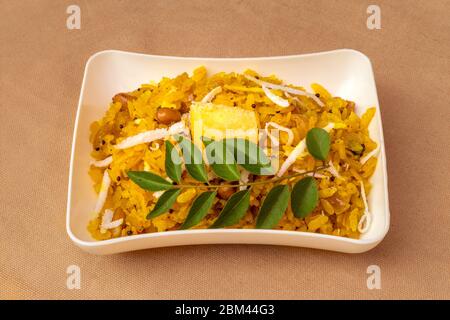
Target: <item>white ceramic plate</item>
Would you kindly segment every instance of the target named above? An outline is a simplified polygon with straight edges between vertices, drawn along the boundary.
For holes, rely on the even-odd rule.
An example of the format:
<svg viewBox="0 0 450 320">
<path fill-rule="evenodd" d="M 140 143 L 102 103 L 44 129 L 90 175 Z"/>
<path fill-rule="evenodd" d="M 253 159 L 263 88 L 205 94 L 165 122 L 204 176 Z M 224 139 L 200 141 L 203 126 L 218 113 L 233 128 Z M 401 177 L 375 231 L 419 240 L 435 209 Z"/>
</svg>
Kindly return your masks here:
<svg viewBox="0 0 450 320">
<path fill-rule="evenodd" d="M 68 193 L 67 218 L 66 225 L 69 236 L 76 245 L 90 253 L 101 254 L 110 254 L 142 249 L 168 246 L 223 243 L 260 244 L 283 245 L 316 248 L 351 253 L 364 252 L 376 246 L 385 236 L 389 227 L 389 213 L 386 165 L 382 126 L 376 88 L 370 60 L 363 54 L 355 50 L 343 49 L 326 52 L 291 56 L 230 59 L 169 57 L 133 53 L 111 50 L 99 52 L 90 57 L 86 65 L 77 111 L 72 148 Z M 93 240 L 86 229 L 95 205 L 96 199 L 88 173 L 91 146 L 89 142 L 89 125 L 103 115 L 113 95 L 119 92 L 131 91 L 150 80 L 158 81 L 164 76 L 175 76 L 183 72 L 189 72 L 203 64 L 211 74 L 219 71 L 234 72 L 241 72 L 248 68 L 253 69 L 262 74 L 275 74 L 286 82 L 307 87 L 314 82 L 320 83 L 334 95 L 356 102 L 358 115 L 362 114 L 368 106 L 376 106 L 377 111 L 369 129 L 371 135 L 381 146 L 377 168 L 372 178 L 373 186 L 368 201 L 373 220 L 369 231 L 358 240 L 313 233 L 276 230 L 232 229 L 196 230 L 174 231 L 137 235 L 101 241 Z"/>
</svg>

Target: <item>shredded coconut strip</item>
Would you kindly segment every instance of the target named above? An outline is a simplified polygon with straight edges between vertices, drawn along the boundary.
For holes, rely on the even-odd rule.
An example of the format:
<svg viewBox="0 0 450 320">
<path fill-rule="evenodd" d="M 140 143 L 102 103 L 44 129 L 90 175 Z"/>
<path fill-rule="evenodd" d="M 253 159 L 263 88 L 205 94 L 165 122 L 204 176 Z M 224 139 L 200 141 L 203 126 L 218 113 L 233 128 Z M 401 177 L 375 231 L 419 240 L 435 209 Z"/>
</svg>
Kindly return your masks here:
<svg viewBox="0 0 450 320">
<path fill-rule="evenodd" d="M 243 169 L 242 168 L 241 173 L 240 182 L 245 183 L 243 184 L 248 183 L 249 179 L 249 172 L 247 170 Z M 247 186 L 240 186 L 239 189 L 240 191 L 243 190 L 247 189 Z"/>
<path fill-rule="evenodd" d="M 340 177 L 340 175 L 338 171 L 331 160 L 329 162 L 329 168 L 328 166 L 327 171 L 329 171 L 332 175 L 336 177 Z"/>
<path fill-rule="evenodd" d="M 181 120 L 181 121 L 175 123 L 171 126 L 169 127 L 168 131 L 169 135 L 180 134 L 181 134 L 187 137 L 190 137 L 190 133 L 188 128 L 186 127 L 185 120 Z"/>
<path fill-rule="evenodd" d="M 110 209 L 106 209 L 102 217 L 101 226 L 102 229 L 103 227 L 103 226 L 111 222 L 113 217 L 113 211 Z"/>
<path fill-rule="evenodd" d="M 280 97 L 273 93 L 264 85 L 262 85 L 262 88 L 266 96 L 273 102 L 277 105 L 281 107 L 288 107 L 289 105 L 289 101 Z"/>
<path fill-rule="evenodd" d="M 288 98 L 290 98 L 294 101 L 298 102 L 299 104 L 303 105 L 303 103 L 297 98 L 299 97 L 292 97 L 288 92 L 284 91 L 284 95 Z"/>
<path fill-rule="evenodd" d="M 380 150 L 379 143 L 378 146 L 373 150 L 363 157 L 361 158 L 360 159 L 361 164 L 363 164 L 373 156 L 379 155 L 378 154 Z"/>
<path fill-rule="evenodd" d="M 116 146 L 117 149 L 126 149 L 140 144 L 152 142 L 152 141 L 164 138 L 168 135 L 168 130 L 163 128 L 161 129 L 157 129 L 143 132 L 138 134 L 134 136 L 129 137 L 125 139 L 118 144 Z"/>
<path fill-rule="evenodd" d="M 151 142 L 157 140 L 162 139 L 170 135 L 177 134 L 186 134 L 187 129 L 183 121 L 175 123 L 167 129 L 163 128 L 147 131 L 138 134 L 134 136 L 129 137 L 125 139 L 115 146 L 118 149 L 126 149 L 137 145 Z"/>
<path fill-rule="evenodd" d="M 288 135 L 288 140 L 286 144 L 289 145 L 291 145 L 294 138 L 294 135 L 291 129 L 288 128 L 280 125 L 274 122 L 267 122 L 265 126 L 265 130 L 267 135 L 270 139 L 272 143 L 273 144 L 277 146 L 279 145 L 279 144 L 276 138 L 270 133 L 268 129 L 270 125 L 271 126 L 276 128 L 279 130 L 286 132 Z"/>
<path fill-rule="evenodd" d="M 305 176 L 311 176 L 312 177 L 312 176 L 316 178 L 328 178 L 328 176 L 319 173 L 316 173 L 314 174 L 313 172 L 308 172 L 308 173 L 305 173 L 306 172 L 306 170 L 302 170 L 302 169 L 296 169 L 296 168 L 293 169 L 294 172 L 296 172 L 296 173 L 305 173 Z"/>
<path fill-rule="evenodd" d="M 361 191 L 361 195 L 364 205 L 364 213 L 360 220 L 358 224 L 358 230 L 361 234 L 367 232 L 370 227 L 371 221 L 372 223 L 372 218 L 370 213 L 368 209 L 368 205 L 364 186 L 364 184 L 361 180 L 360 185 Z"/>
<path fill-rule="evenodd" d="M 119 220 L 112 221 L 113 215 L 113 211 L 109 209 L 106 209 L 103 215 L 101 224 L 100 229 L 103 230 L 113 229 L 120 226 L 123 222 L 123 218 L 117 219 Z"/>
<path fill-rule="evenodd" d="M 164 192 L 165 191 L 155 191 L 157 192 L 153 192 L 153 196 L 157 199 L 159 199 Z"/>
<path fill-rule="evenodd" d="M 102 160 L 93 160 L 89 163 L 93 166 L 98 167 L 106 167 L 110 164 L 111 164 L 113 159 L 112 156 L 110 156 Z"/>
<path fill-rule="evenodd" d="M 159 143 L 155 142 L 154 145 L 155 146 L 151 146 L 151 144 L 149 148 L 151 151 L 155 151 L 159 149 L 160 147 Z"/>
<path fill-rule="evenodd" d="M 316 96 L 313 94 L 306 92 L 302 90 L 296 89 L 289 87 L 281 85 L 274 84 L 269 82 L 262 81 L 254 77 L 244 73 L 244 77 L 249 80 L 254 82 L 262 86 L 264 86 L 271 89 L 275 89 L 290 93 L 292 94 L 306 96 L 314 100 L 319 106 L 323 107 L 324 105 L 322 101 Z"/>
<path fill-rule="evenodd" d="M 202 103 L 206 103 L 211 102 L 212 99 L 218 94 L 222 92 L 222 88 L 223 87 L 219 86 L 210 91 L 209 93 L 205 95 L 201 101 Z"/>
<path fill-rule="evenodd" d="M 98 214 L 100 213 L 106 201 L 107 196 L 110 185 L 111 184 L 111 180 L 108 173 L 108 170 L 105 170 L 104 173 L 102 181 L 101 186 L 96 205 L 94 211 L 97 215 Z"/>
<path fill-rule="evenodd" d="M 289 168 L 296 160 L 301 154 L 305 152 L 306 148 L 306 139 L 302 139 L 299 143 L 289 155 L 281 167 L 277 174 L 278 177 L 281 177 Z M 335 127 L 335 123 L 329 123 L 326 127 L 322 128 L 328 132 L 329 132 Z"/>
</svg>

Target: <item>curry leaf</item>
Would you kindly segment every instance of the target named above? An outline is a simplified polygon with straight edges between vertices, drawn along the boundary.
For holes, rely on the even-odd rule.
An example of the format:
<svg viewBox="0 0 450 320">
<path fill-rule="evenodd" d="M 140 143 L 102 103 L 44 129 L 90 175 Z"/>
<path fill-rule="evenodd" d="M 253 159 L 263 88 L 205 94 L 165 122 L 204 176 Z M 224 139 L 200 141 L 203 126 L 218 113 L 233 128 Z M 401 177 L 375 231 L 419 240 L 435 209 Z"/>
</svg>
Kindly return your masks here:
<svg viewBox="0 0 450 320">
<path fill-rule="evenodd" d="M 131 180 L 142 188 L 147 190 L 154 191 L 161 191 L 166 190 L 174 188 L 172 184 L 163 178 L 153 173 L 145 171 L 128 171 L 128 176 Z"/>
<path fill-rule="evenodd" d="M 199 195 L 194 201 L 190 209 L 187 217 L 185 221 L 180 228 L 183 229 L 188 229 L 196 225 L 205 217 L 212 205 L 217 193 L 216 191 L 208 191 Z"/>
<path fill-rule="evenodd" d="M 165 191 L 162 195 L 161 195 L 152 211 L 147 215 L 147 219 L 151 219 L 156 217 L 168 211 L 174 203 L 176 200 L 181 191 L 181 189 L 173 189 Z"/>
<path fill-rule="evenodd" d="M 179 135 L 175 135 L 176 140 L 177 140 L 182 148 L 183 152 L 183 156 L 185 163 L 186 169 L 191 176 L 198 181 L 202 182 L 206 182 L 208 181 L 206 168 L 203 159 L 201 150 L 197 147 L 189 140 Z"/>
<path fill-rule="evenodd" d="M 203 136 L 200 138 L 204 145 L 207 146 L 214 141 L 214 140 L 208 137 Z"/>
<path fill-rule="evenodd" d="M 174 147 L 170 141 L 166 140 L 165 143 L 165 169 L 167 174 L 169 178 L 178 183 L 180 182 L 181 178 L 182 167 L 181 166 L 181 159 L 176 148 L 174 148 Z"/>
<path fill-rule="evenodd" d="M 296 217 L 300 218 L 304 218 L 314 210 L 317 205 L 319 200 L 319 196 L 317 184 L 313 177 L 305 177 L 296 183 L 293 188 L 292 194 L 291 207 L 293 212 Z"/>
<path fill-rule="evenodd" d="M 208 159 L 209 165 L 216 175 L 221 178 L 225 180 L 232 181 L 236 181 L 240 179 L 240 174 L 234 156 L 232 152 L 226 148 L 226 143 L 223 141 L 213 141 L 211 142 L 206 142 L 206 154 Z"/>
<path fill-rule="evenodd" d="M 270 159 L 266 156 L 263 150 L 256 144 L 248 140 L 236 138 L 234 139 L 225 139 L 224 141 L 228 149 L 233 153 L 236 160 L 238 164 L 251 173 L 258 175 L 270 175 L 274 174 L 274 169 L 272 168 Z"/>
<path fill-rule="evenodd" d="M 279 185 L 273 188 L 272 188 L 264 200 L 258 215 L 256 223 L 256 228 L 263 229 L 271 229 L 275 227 L 278 223 L 282 217 L 288 205 L 290 193 L 288 185 Z"/>
<path fill-rule="evenodd" d="M 250 204 L 250 189 L 246 189 L 238 192 L 232 195 L 222 210 L 217 220 L 209 228 L 221 228 L 232 225 L 237 224 L 240 220 L 245 214 Z"/>
<path fill-rule="evenodd" d="M 306 143 L 309 153 L 315 158 L 319 160 L 326 160 L 330 149 L 330 137 L 327 131 L 321 128 L 312 128 L 307 132 L 306 139 Z"/>
</svg>

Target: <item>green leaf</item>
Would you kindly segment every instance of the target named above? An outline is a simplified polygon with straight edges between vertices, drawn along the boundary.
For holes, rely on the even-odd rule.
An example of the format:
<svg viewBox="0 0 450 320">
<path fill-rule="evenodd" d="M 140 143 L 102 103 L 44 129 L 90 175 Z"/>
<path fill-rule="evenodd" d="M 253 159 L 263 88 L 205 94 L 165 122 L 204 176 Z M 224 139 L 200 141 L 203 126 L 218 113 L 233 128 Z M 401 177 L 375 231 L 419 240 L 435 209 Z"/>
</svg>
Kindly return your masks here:
<svg viewBox="0 0 450 320">
<path fill-rule="evenodd" d="M 204 145 L 207 146 L 215 140 L 213 140 L 211 138 L 203 136 L 200 137 L 202 138 L 200 138 Z"/>
<path fill-rule="evenodd" d="M 235 138 L 233 139 L 225 139 L 226 146 L 233 154 L 238 164 L 251 173 L 258 175 L 271 175 L 275 173 L 270 160 L 265 154 L 263 150 L 256 144 L 250 141 L 243 139 Z"/>
<path fill-rule="evenodd" d="M 174 135 L 175 138 L 179 143 L 182 148 L 186 169 L 191 176 L 198 181 L 203 182 L 208 182 L 207 173 L 204 161 L 202 157 L 202 153 L 200 149 L 199 149 L 189 140 L 179 135 Z"/>
<path fill-rule="evenodd" d="M 131 180 L 142 188 L 151 191 L 161 191 L 166 190 L 174 188 L 172 184 L 163 178 L 153 173 L 145 171 L 128 171 L 128 176 Z"/>
<path fill-rule="evenodd" d="M 210 141 L 205 143 L 206 147 L 206 154 L 208 159 L 209 165 L 215 174 L 219 177 L 225 180 L 230 181 L 238 181 L 240 178 L 240 173 L 232 152 L 226 147 L 226 143 L 222 140 L 223 141 Z"/>
<path fill-rule="evenodd" d="M 238 192 L 232 195 L 225 205 L 220 214 L 218 218 L 209 228 L 221 228 L 232 225 L 237 224 L 244 215 L 249 207 L 250 203 L 250 189 L 246 189 Z"/>
<path fill-rule="evenodd" d="M 304 218 L 314 210 L 318 203 L 319 199 L 319 194 L 317 184 L 313 177 L 305 177 L 299 181 L 294 185 L 292 193 L 291 206 L 293 212 L 296 217 L 300 218 Z"/>
<path fill-rule="evenodd" d="M 319 160 L 326 160 L 330 149 L 330 137 L 327 131 L 321 128 L 312 128 L 307 132 L 306 139 L 306 143 L 309 153 L 315 158 Z"/>
<path fill-rule="evenodd" d="M 181 162 L 181 158 L 178 153 L 178 150 L 174 147 L 170 141 L 166 140 L 165 143 L 165 169 L 167 174 L 169 178 L 178 183 L 180 182 L 181 178 L 182 169 Z"/>
<path fill-rule="evenodd" d="M 188 229 L 198 224 L 207 214 L 213 203 L 213 201 L 216 196 L 217 192 L 215 191 L 208 191 L 199 195 L 194 201 L 190 209 L 187 217 L 184 223 L 182 224 L 181 229 Z"/>
<path fill-rule="evenodd" d="M 288 185 L 278 185 L 270 190 L 270 191 L 264 200 L 258 215 L 256 223 L 256 228 L 263 229 L 271 229 L 275 227 L 283 216 L 286 209 L 288 205 L 290 193 Z"/>
<path fill-rule="evenodd" d="M 152 211 L 148 214 L 146 218 L 151 219 L 156 217 L 168 211 L 176 200 L 181 191 L 181 189 L 173 189 L 166 191 L 161 195 Z"/>
</svg>

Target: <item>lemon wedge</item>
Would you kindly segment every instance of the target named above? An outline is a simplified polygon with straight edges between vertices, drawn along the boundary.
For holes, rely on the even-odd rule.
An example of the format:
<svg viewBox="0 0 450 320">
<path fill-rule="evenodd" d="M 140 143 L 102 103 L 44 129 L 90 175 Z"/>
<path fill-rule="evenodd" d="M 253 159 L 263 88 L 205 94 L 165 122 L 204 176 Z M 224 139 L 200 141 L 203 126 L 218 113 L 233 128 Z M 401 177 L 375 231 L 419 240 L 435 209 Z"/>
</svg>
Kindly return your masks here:
<svg viewBox="0 0 450 320">
<path fill-rule="evenodd" d="M 216 140 L 220 140 L 226 138 L 239 138 L 246 139 L 255 143 L 258 143 L 258 120 L 254 111 L 240 108 L 210 103 L 194 102 L 190 108 L 190 125 L 193 142 L 198 146 L 202 146 L 201 137 L 207 137 Z"/>
</svg>

